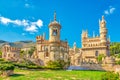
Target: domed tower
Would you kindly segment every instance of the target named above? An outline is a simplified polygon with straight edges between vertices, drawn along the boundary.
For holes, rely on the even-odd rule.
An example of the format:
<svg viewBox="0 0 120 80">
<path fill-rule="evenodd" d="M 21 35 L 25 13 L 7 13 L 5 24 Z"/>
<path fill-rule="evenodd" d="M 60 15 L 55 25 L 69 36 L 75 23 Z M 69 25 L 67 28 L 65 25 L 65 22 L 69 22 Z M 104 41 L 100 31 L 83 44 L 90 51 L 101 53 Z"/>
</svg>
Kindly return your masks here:
<svg viewBox="0 0 120 80">
<path fill-rule="evenodd" d="M 52 42 L 60 42 L 60 32 L 61 26 L 56 20 L 56 13 L 54 13 L 54 21 L 52 21 L 49 25 L 49 41 Z"/>
<path fill-rule="evenodd" d="M 102 16 L 102 20 L 100 22 L 99 20 L 100 28 L 100 34 L 101 42 L 104 46 L 107 42 L 107 35 L 106 22 L 104 19 L 104 16 Z"/>
</svg>

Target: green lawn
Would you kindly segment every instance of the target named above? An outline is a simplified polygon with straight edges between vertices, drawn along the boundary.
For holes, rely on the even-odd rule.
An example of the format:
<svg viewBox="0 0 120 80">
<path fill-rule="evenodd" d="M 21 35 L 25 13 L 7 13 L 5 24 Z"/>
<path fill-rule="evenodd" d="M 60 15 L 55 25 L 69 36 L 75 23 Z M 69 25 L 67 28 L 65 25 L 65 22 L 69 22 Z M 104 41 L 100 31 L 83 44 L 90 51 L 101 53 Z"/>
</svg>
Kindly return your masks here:
<svg viewBox="0 0 120 80">
<path fill-rule="evenodd" d="M 2 78 L 4 77 L 0 77 L 0 80 L 100 80 L 101 76 L 101 74 L 105 73 L 106 72 L 96 71 L 62 71 L 64 70 L 58 71 L 53 71 L 49 70 L 45 71 L 35 70 L 37 71 L 33 70 L 35 71 L 25 70 L 23 70 L 15 69 L 14 73 L 15 73 L 13 76 L 7 77 Z"/>
</svg>

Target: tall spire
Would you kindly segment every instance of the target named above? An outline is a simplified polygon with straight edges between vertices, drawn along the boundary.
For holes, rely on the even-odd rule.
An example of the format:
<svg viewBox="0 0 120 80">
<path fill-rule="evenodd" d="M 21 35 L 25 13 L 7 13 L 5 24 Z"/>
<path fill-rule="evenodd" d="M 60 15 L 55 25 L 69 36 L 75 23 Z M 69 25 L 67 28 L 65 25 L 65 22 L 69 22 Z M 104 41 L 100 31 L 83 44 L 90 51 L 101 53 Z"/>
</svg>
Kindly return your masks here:
<svg viewBox="0 0 120 80">
<path fill-rule="evenodd" d="M 76 42 L 74 42 L 73 46 L 76 47 Z"/>
<path fill-rule="evenodd" d="M 104 14 L 102 17 L 102 21 L 104 21 Z"/>
<path fill-rule="evenodd" d="M 110 34 L 108 40 L 110 41 Z"/>
<path fill-rule="evenodd" d="M 101 22 L 99 18 L 99 25 L 100 27 L 100 22 Z"/>
<path fill-rule="evenodd" d="M 95 32 L 93 30 L 93 39 L 95 36 Z"/>
<path fill-rule="evenodd" d="M 74 42 L 73 47 L 75 53 L 76 51 L 76 42 Z"/>
<path fill-rule="evenodd" d="M 54 21 L 56 21 L 56 10 L 54 13 Z"/>
</svg>

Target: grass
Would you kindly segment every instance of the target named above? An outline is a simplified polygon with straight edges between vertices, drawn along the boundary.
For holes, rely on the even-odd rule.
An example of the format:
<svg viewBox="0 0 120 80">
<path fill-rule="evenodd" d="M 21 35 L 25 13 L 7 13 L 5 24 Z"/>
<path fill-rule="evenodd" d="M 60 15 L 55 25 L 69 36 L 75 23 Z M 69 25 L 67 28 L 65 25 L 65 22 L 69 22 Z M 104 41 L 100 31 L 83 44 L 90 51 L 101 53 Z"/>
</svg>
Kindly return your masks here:
<svg viewBox="0 0 120 80">
<path fill-rule="evenodd" d="M 57 70 L 58 71 L 49 70 L 45 71 L 35 70 L 31 71 L 33 70 L 25 70 L 15 69 L 14 74 L 15 72 L 15 74 L 9 77 L 0 77 L 0 80 L 100 80 L 102 74 L 106 72 L 98 71 L 71 71 Z"/>
</svg>

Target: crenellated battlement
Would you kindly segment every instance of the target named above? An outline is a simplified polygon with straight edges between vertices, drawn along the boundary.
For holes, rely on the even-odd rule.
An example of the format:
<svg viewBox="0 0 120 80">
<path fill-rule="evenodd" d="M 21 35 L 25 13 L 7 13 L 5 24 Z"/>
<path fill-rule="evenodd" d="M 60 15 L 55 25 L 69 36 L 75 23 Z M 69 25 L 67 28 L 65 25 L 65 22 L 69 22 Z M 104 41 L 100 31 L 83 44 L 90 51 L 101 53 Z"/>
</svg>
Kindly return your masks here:
<svg viewBox="0 0 120 80">
<path fill-rule="evenodd" d="M 45 39 L 45 33 L 43 33 L 43 35 L 36 36 L 36 41 L 40 41 L 40 40 L 44 41 Z"/>
<path fill-rule="evenodd" d="M 5 60 L 17 61 L 19 59 L 20 49 L 20 48 L 13 47 L 8 44 L 4 44 L 6 45 L 3 45 L 2 50 L 2 58 L 7 59 Z"/>
</svg>

